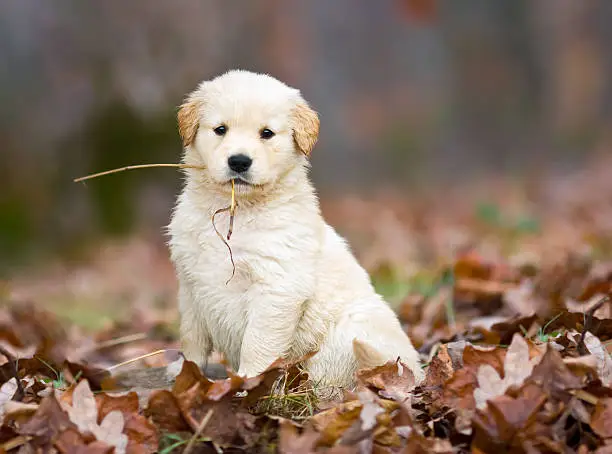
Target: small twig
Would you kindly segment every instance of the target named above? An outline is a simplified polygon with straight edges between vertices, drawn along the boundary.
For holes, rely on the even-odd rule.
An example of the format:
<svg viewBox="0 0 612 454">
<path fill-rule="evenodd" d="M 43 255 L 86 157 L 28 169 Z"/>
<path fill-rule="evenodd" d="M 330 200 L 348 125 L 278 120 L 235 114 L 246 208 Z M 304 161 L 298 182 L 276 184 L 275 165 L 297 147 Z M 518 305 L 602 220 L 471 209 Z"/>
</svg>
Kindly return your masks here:
<svg viewBox="0 0 612 454">
<path fill-rule="evenodd" d="M 14 356 L 7 350 L 4 347 L 0 346 L 0 353 L 6 357 L 8 361 L 11 373 L 16 380 L 17 387 L 17 391 L 13 398 L 14 400 L 21 401 L 25 395 L 25 391 L 18 375 L 18 371 L 16 365 L 16 360 Z"/>
<path fill-rule="evenodd" d="M 215 216 L 223 212 L 230 211 L 230 230 L 232 226 L 232 222 L 231 207 L 232 206 L 220 209 L 214 212 L 211 219 L 213 227 L 216 233 L 229 250 L 230 260 L 233 268 L 230 278 L 226 281 L 226 285 L 232 280 L 235 274 L 236 268 L 231 247 L 228 242 L 225 238 L 219 231 L 216 226 L 215 221 Z M 228 234 L 228 240 L 231 235 L 231 230 Z"/>
<path fill-rule="evenodd" d="M 214 408 L 211 408 L 206 414 L 201 421 L 195 432 L 189 441 L 187 445 L 183 451 L 183 454 L 190 454 L 198 439 L 201 435 L 206 426 L 211 418 L 213 413 Z"/>
<path fill-rule="evenodd" d="M 132 165 L 101 172 L 77 178 L 72 181 L 76 182 L 80 182 L 91 179 L 103 176 L 121 172 L 131 170 L 146 168 L 168 167 L 198 169 L 202 170 L 206 168 L 203 166 L 191 165 L 187 164 L 165 163 L 158 164 L 154 164 Z"/>
<path fill-rule="evenodd" d="M 109 367 L 104 370 L 105 372 L 109 372 L 120 367 L 136 362 L 140 360 L 170 351 L 175 351 L 175 349 L 162 349 L 153 352 L 136 357 L 114 365 Z"/>
<path fill-rule="evenodd" d="M 0 445 L 0 449 L 6 452 L 19 447 L 29 442 L 33 437 L 29 436 L 24 436 L 20 435 L 7 441 Z"/>
<path fill-rule="evenodd" d="M 90 351 L 94 351 L 125 344 L 142 340 L 145 340 L 147 337 L 147 333 L 137 333 L 128 335 L 106 341 L 100 342 L 93 346 Z"/>
<path fill-rule="evenodd" d="M 606 295 L 607 296 L 602 297 L 599 302 L 592 307 L 585 315 L 585 320 L 583 329 L 577 348 L 581 355 L 585 355 L 589 353 L 586 347 L 585 342 L 585 338 L 587 331 L 591 331 L 592 326 L 593 322 L 594 313 L 606 303 L 610 301 L 610 297 Z"/>
<path fill-rule="evenodd" d="M 594 395 L 583 390 L 570 390 L 569 393 L 573 395 L 579 399 L 596 406 L 599 401 L 599 399 L 595 396 Z"/>
</svg>

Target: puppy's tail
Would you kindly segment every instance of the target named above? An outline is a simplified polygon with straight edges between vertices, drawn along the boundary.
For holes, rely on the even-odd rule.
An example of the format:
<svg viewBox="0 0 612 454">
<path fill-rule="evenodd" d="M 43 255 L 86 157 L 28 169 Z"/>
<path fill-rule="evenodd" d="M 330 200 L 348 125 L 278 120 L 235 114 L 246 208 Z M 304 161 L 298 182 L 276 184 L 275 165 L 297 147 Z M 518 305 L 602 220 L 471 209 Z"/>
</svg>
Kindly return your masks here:
<svg viewBox="0 0 612 454">
<path fill-rule="evenodd" d="M 358 364 L 358 368 L 371 368 L 385 364 L 388 360 L 388 358 L 378 351 L 378 350 L 367 343 L 355 338 L 353 341 L 353 350 Z"/>
</svg>

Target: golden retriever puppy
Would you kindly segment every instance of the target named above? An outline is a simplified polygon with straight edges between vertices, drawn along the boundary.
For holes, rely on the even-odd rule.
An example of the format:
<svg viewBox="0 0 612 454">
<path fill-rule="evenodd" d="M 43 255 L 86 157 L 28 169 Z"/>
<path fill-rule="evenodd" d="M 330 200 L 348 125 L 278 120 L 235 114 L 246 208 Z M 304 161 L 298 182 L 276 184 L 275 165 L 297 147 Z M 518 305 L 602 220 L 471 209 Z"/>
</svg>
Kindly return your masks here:
<svg viewBox="0 0 612 454">
<path fill-rule="evenodd" d="M 351 387 L 357 368 L 375 366 L 400 357 L 420 382 L 423 377 L 418 355 L 394 313 L 372 287 L 368 274 L 358 263 L 344 240 L 322 218 L 317 197 L 308 176 L 309 158 L 318 137 L 319 119 L 298 91 L 269 76 L 240 70 L 233 70 L 200 85 L 190 94 L 178 113 L 179 130 L 183 141 L 185 163 L 206 169 L 186 169 L 186 182 L 169 225 L 171 257 L 178 275 L 181 341 L 185 357 L 204 366 L 212 350 L 223 353 L 231 366 L 241 376 L 256 376 L 278 358 L 296 358 L 313 351 L 318 351 L 304 365 L 311 379 L 321 389 Z M 230 243 L 235 263 L 235 275 L 229 280 L 233 270 L 228 249 L 215 232 L 211 219 L 216 211 L 229 205 L 233 179 L 236 185 L 237 210 Z M 217 229 L 227 233 L 230 213 L 223 212 L 215 217 Z"/>
</svg>

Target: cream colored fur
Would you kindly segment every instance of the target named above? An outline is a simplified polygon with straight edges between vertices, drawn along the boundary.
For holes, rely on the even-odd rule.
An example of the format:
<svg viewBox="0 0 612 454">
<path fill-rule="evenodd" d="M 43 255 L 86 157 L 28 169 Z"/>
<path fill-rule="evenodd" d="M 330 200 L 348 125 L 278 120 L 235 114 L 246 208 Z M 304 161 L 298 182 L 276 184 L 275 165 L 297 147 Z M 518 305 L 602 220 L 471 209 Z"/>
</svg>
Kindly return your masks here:
<svg viewBox="0 0 612 454">
<path fill-rule="evenodd" d="M 308 157 L 317 139 L 319 126 L 318 117 L 297 91 L 271 77 L 244 71 L 231 71 L 210 81 L 203 82 L 188 98 L 179 111 L 179 127 L 184 143 L 184 162 L 206 166 L 206 170 L 187 170 L 186 184 L 179 198 L 169 227 L 171 255 L 178 274 L 182 345 L 186 358 L 203 365 L 212 350 L 221 351 L 238 374 L 248 376 L 259 374 L 279 357 L 298 357 L 314 350 L 319 351 L 304 364 L 310 376 L 319 387 L 351 387 L 357 367 L 377 365 L 400 357 L 412 370 L 419 381 L 423 376 L 417 353 L 394 313 L 372 287 L 368 274 L 357 262 L 343 239 L 322 218 L 317 197 L 307 175 Z M 230 242 L 237 274 L 227 283 L 233 271 L 228 250 L 214 231 L 211 219 L 213 212 L 230 204 L 232 174 L 228 166 L 228 157 L 239 152 L 253 158 L 252 167 L 245 176 L 251 184 L 237 184 L 237 208 L 233 233 Z M 224 212 L 215 218 L 220 232 L 227 233 L 229 218 Z M 260 138 L 261 128 L 270 128 L 276 135 L 268 140 Z M 228 129 L 224 136 L 216 135 L 213 129 L 222 124 Z"/>
</svg>

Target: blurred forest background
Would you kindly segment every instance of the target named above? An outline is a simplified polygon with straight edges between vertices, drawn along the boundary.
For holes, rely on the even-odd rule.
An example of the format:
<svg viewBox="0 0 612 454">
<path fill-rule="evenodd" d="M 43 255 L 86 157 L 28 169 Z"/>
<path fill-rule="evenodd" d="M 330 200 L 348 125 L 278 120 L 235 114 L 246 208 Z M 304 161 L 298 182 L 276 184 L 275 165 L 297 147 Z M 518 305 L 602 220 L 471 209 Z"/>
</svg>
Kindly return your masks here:
<svg viewBox="0 0 612 454">
<path fill-rule="evenodd" d="M 323 131 L 313 157 L 313 176 L 324 202 L 350 194 L 368 197 L 380 193 L 413 194 L 443 185 L 451 194 L 453 187 L 490 177 L 537 178 L 546 173 L 563 174 L 586 165 L 593 156 L 612 152 L 612 2 L 564 0 L 447 0 L 311 1 L 287 0 L 106 0 L 94 3 L 77 0 L 3 0 L 0 7 L 0 269 L 4 275 L 13 274 L 36 259 L 77 258 L 106 239 L 142 231 L 163 247 L 163 231 L 180 184 L 179 173 L 171 170 L 144 170 L 92 181 L 85 186 L 72 183 L 74 177 L 129 164 L 178 161 L 181 150 L 175 122 L 176 108 L 197 83 L 234 67 L 267 72 L 299 88 L 321 115 Z"/>
</svg>

